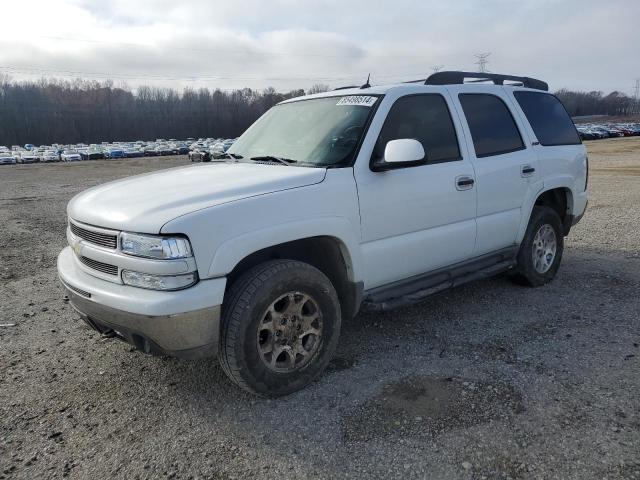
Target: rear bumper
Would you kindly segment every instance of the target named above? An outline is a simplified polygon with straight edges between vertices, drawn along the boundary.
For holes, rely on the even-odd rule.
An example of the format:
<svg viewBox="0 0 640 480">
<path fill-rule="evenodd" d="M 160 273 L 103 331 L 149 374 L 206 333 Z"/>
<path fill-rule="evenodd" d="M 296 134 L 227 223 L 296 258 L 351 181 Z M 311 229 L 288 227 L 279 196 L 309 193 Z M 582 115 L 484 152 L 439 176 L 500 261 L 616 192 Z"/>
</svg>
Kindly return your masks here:
<svg viewBox="0 0 640 480">
<path fill-rule="evenodd" d="M 102 280 L 83 271 L 70 248 L 65 248 L 58 257 L 58 274 L 71 304 L 87 324 L 99 332 L 111 334 L 129 343 L 145 353 L 186 358 L 198 358 L 216 355 L 218 347 L 220 314 L 226 279 L 222 278 L 202 281 L 189 289 L 167 292 L 146 290 Z"/>
</svg>

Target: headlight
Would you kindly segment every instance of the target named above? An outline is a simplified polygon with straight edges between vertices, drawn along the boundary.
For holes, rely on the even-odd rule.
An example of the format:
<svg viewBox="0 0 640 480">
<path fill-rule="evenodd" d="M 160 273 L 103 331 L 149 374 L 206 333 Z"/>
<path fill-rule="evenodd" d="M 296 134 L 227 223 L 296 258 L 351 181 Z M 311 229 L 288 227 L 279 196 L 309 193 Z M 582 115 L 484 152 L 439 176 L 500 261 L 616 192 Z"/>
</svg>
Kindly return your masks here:
<svg viewBox="0 0 640 480">
<path fill-rule="evenodd" d="M 120 236 L 121 249 L 123 253 L 136 256 L 158 259 L 175 259 L 184 258 L 192 256 L 192 251 L 189 241 L 183 237 L 171 237 L 144 235 L 122 232 Z"/>
<path fill-rule="evenodd" d="M 192 272 L 188 274 L 178 275 L 155 275 L 132 271 L 122 270 L 122 280 L 124 284 L 136 287 L 155 290 L 177 290 L 186 288 L 192 286 L 199 280 L 196 272 Z"/>
</svg>

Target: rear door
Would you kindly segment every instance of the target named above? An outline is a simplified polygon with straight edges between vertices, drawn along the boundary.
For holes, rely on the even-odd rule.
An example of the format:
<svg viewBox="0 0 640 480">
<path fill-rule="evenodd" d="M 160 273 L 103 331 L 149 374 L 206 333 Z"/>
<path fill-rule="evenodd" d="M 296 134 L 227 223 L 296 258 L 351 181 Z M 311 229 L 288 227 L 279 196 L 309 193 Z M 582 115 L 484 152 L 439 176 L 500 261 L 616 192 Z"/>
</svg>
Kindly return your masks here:
<svg viewBox="0 0 640 480">
<path fill-rule="evenodd" d="M 471 161 L 475 169 L 477 190 L 477 240 L 473 256 L 481 255 L 516 245 L 518 232 L 523 214 L 522 210 L 526 200 L 531 195 L 539 176 L 537 157 L 531 147 L 531 143 L 521 118 L 512 111 L 513 105 L 503 87 L 477 86 L 464 85 L 449 87 L 461 117 Z"/>
<path fill-rule="evenodd" d="M 366 268 L 365 288 L 370 289 L 414 276 L 467 259 L 472 255 L 475 243 L 475 223 L 476 197 L 473 168 L 468 158 L 459 121 L 451 112 L 452 106 L 444 88 L 430 88 L 431 92 L 405 95 L 387 94 L 370 129 L 354 171 L 358 192 L 361 218 L 363 262 Z M 371 164 L 383 157 L 387 141 L 410 138 L 421 141 L 426 155 L 420 163 L 384 171 L 374 171 Z"/>
</svg>

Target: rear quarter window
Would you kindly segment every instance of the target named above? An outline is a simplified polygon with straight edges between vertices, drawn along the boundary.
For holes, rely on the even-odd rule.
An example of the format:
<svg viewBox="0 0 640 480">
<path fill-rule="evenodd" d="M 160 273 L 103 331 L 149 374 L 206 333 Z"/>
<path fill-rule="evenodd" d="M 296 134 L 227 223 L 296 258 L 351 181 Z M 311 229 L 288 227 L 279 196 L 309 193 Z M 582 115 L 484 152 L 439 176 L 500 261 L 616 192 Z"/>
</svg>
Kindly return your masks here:
<svg viewBox="0 0 640 480">
<path fill-rule="evenodd" d="M 541 145 L 546 146 L 573 145 L 580 144 L 581 140 L 573 122 L 563 105 L 556 97 L 550 94 L 531 92 L 519 91 L 514 93 L 515 98 L 522 109 L 536 136 Z"/>
</svg>

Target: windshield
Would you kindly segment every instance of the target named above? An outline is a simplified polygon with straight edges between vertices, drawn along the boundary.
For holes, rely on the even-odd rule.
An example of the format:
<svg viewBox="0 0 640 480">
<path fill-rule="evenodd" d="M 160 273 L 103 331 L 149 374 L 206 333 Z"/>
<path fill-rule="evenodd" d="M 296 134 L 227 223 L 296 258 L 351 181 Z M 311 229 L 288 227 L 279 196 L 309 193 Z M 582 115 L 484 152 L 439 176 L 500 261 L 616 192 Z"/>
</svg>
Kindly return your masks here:
<svg viewBox="0 0 640 480">
<path fill-rule="evenodd" d="M 246 159 L 257 157 L 277 157 L 315 166 L 328 166 L 351 160 L 363 134 L 369 117 L 378 98 L 374 96 L 353 96 L 328 97 L 287 103 L 275 106 L 267 112 L 244 133 L 229 149 L 228 153 L 242 156 Z"/>
</svg>

